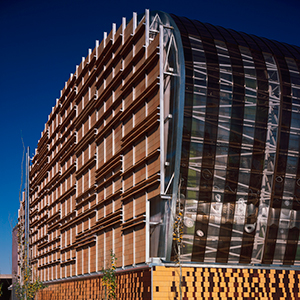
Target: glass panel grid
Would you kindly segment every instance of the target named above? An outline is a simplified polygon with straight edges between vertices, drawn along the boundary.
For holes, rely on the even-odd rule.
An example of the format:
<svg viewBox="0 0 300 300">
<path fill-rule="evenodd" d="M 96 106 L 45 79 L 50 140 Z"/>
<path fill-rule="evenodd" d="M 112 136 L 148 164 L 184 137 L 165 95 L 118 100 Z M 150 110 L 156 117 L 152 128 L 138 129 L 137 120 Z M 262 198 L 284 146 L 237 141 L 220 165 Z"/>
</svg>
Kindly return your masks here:
<svg viewBox="0 0 300 300">
<path fill-rule="evenodd" d="M 204 262 L 216 262 L 216 257 L 219 237 L 220 227 L 222 219 L 223 203 L 223 199 L 226 186 L 225 183 L 227 164 L 231 117 L 232 99 L 232 90 L 233 84 L 231 64 L 226 44 L 220 41 L 215 41 L 216 48 L 218 56 L 220 69 L 220 101 L 218 119 L 218 123 L 217 144 L 215 160 L 215 167 L 213 176 L 213 190 L 210 208 L 210 214 L 207 233 L 207 242 L 205 252 Z"/>
<path fill-rule="evenodd" d="M 239 171 L 238 184 L 236 196 L 236 206 L 234 216 L 234 221 L 232 231 L 232 236 L 228 261 L 232 263 L 238 263 L 240 255 L 244 228 L 245 228 L 249 231 L 254 230 L 254 226 L 251 224 L 245 224 L 245 219 L 246 215 L 248 194 L 250 191 L 250 182 L 251 164 L 253 151 L 254 135 L 254 124 L 256 116 L 256 93 L 257 87 L 255 66 L 249 49 L 242 47 L 240 47 L 244 70 L 245 82 L 245 101 L 243 127 L 243 136 L 241 148 L 241 153 Z"/>
<path fill-rule="evenodd" d="M 191 261 L 191 257 L 195 231 L 195 226 L 199 193 L 199 186 L 203 152 L 203 147 L 204 129 L 206 109 L 207 79 L 207 71 L 205 57 L 201 39 L 189 35 L 189 40 L 191 45 L 193 61 L 193 72 L 194 92 L 192 118 L 192 127 L 189 160 L 189 167 L 187 183 L 187 191 L 185 200 L 183 236 L 183 245 L 181 257 L 182 261 Z"/>
</svg>

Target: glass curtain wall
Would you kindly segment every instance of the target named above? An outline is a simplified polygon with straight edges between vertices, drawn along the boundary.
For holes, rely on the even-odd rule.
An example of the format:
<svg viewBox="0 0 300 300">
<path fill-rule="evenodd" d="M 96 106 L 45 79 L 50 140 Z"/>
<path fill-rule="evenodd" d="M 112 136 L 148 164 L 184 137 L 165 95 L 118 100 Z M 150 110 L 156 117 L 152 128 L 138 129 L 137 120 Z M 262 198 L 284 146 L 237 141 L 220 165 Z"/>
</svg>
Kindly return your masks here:
<svg viewBox="0 0 300 300">
<path fill-rule="evenodd" d="M 300 82 L 299 61 L 285 56 L 284 63 L 277 48 L 271 52 L 272 43 L 253 37 L 198 22 L 176 17 L 175 21 L 185 30 L 184 37 L 189 43 L 183 43 L 192 65 L 186 67 L 192 69 L 192 102 L 189 98 L 189 107 L 185 109 L 184 122 L 190 126 L 189 148 L 188 159 L 188 168 L 181 167 L 182 177 L 186 179 L 181 188 L 180 199 L 184 206 L 184 217 L 182 261 L 191 262 L 246 264 L 300 264 L 300 164 L 299 160 L 300 138 Z M 281 77 L 287 72 L 290 78 L 291 96 Z M 276 232 L 274 248 L 271 240 Z M 282 169 L 280 164 L 283 160 L 287 162 Z M 293 100 L 291 105 L 287 102 L 289 97 Z M 286 120 L 290 113 L 291 120 Z M 280 191 L 277 186 L 284 186 Z M 296 55 L 298 50 L 292 49 Z"/>
</svg>

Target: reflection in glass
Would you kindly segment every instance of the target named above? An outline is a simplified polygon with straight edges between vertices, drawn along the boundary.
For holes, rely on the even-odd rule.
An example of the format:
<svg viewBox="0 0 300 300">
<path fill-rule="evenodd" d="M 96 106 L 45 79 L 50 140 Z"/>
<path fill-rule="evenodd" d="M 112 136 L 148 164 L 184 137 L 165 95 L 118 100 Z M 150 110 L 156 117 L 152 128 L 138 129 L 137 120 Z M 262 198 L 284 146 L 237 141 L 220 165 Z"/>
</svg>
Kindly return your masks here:
<svg viewBox="0 0 300 300">
<path fill-rule="evenodd" d="M 248 255 L 251 264 L 262 264 L 263 253 L 268 253 L 271 243 L 266 242 L 267 237 L 276 241 L 273 263 L 280 264 L 294 261 L 287 246 L 289 238 L 295 249 L 291 252 L 296 253 L 295 265 L 300 265 L 300 243 L 297 247 L 300 229 L 300 181 L 298 171 L 300 136 L 300 75 L 296 61 L 285 57 L 290 75 L 292 104 L 290 131 L 286 135 L 288 128 L 281 128 L 279 133 L 279 126 L 286 124 L 285 119 L 281 119 L 286 113 L 286 107 L 282 106 L 283 98 L 281 86 L 285 86 L 280 81 L 288 77 L 284 69 L 279 77 L 277 65 L 281 58 L 275 58 L 275 54 L 258 53 L 259 47 L 264 46 L 264 50 L 269 51 L 265 43 L 253 44 L 254 41 L 245 35 L 239 36 L 245 39 L 243 45 L 250 45 L 257 49 L 253 51 L 246 47 L 239 47 L 241 59 L 237 59 L 237 53 L 230 57 L 234 47 L 230 46 L 228 51 L 226 42 L 214 40 L 215 46 L 207 33 L 202 35 L 204 40 L 197 37 L 194 27 L 193 32 L 188 37 L 193 63 L 193 73 L 187 75 L 191 82 L 187 87 L 193 96 L 193 108 L 190 121 L 191 130 L 190 145 L 182 151 L 189 151 L 188 169 L 186 188 L 180 197 L 184 208 L 182 261 L 199 261 L 209 263 L 224 262 L 228 256 L 228 263 L 236 264 L 247 261 L 242 255 Z M 282 145 L 283 132 L 285 133 L 288 150 L 286 154 L 287 162 L 285 168 L 280 169 L 283 160 L 282 153 L 277 153 L 278 145 Z M 275 186 L 282 187 L 282 197 L 274 197 Z M 231 65 L 242 62 L 239 75 Z M 233 78 L 243 85 L 233 85 Z M 275 178 L 274 174 L 275 170 L 279 171 Z M 224 249 L 229 252 L 223 255 Z M 237 100 L 241 101 L 239 106 Z"/>
<path fill-rule="evenodd" d="M 236 205 L 232 230 L 232 235 L 229 254 L 228 261 L 234 263 L 238 263 L 240 254 L 244 229 L 249 232 L 252 232 L 255 228 L 255 224 L 244 224 L 245 216 L 247 209 L 247 203 L 249 188 L 251 169 L 252 154 L 253 150 L 254 136 L 254 123 L 256 115 L 256 91 L 257 87 L 255 66 L 251 54 L 250 50 L 244 47 L 240 47 L 244 70 L 245 82 L 245 105 L 244 110 L 243 123 L 243 135 L 241 148 L 239 171 L 238 184 L 236 198 Z"/>
<path fill-rule="evenodd" d="M 294 193 L 296 182 L 297 169 L 299 153 L 300 135 L 300 121 L 299 106 L 293 99 L 292 104 L 291 125 L 289 139 L 289 144 L 287 158 L 287 164 L 285 172 L 283 196 L 281 208 L 278 232 L 273 263 L 277 264 L 281 264 L 284 259 L 289 232 L 289 230 L 295 227 L 294 222 L 294 217 L 297 212 L 293 210 Z M 298 86 L 300 82 L 300 78 L 299 71 L 295 62 L 293 59 L 286 59 L 289 70 L 291 80 L 292 88 Z M 287 259 L 292 260 L 292 257 Z M 293 98 L 295 98 L 294 93 Z"/>
<path fill-rule="evenodd" d="M 280 88 L 279 78 L 276 64 L 272 55 L 264 53 L 264 56 L 266 64 L 269 81 L 269 109 L 267 129 L 267 135 L 263 176 L 259 207 L 258 212 L 256 231 L 254 241 L 254 245 L 251 263 L 258 263 L 262 260 L 264 240 L 267 224 L 267 220 L 271 194 L 272 189 L 275 160 L 275 154 L 277 143 L 277 135 L 279 120 L 279 109 L 280 102 L 278 96 L 276 96 Z M 272 223 L 272 214 L 270 220 Z"/>
<path fill-rule="evenodd" d="M 229 140 L 231 116 L 232 98 L 232 86 L 232 72 L 230 58 L 225 43 L 219 41 L 215 41 L 219 61 L 220 71 L 220 101 L 218 119 L 217 147 L 216 150 L 215 165 L 213 181 L 214 190 L 212 194 L 210 214 L 207 235 L 207 241 L 204 260 L 206 262 L 215 262 L 216 258 L 220 228 L 222 217 L 222 209 L 225 186 L 226 171 L 227 165 Z"/>
<path fill-rule="evenodd" d="M 194 86 L 193 109 L 192 116 L 192 127 L 189 158 L 189 168 L 187 180 L 187 190 L 184 208 L 184 214 L 183 243 L 185 247 L 183 246 L 181 258 L 184 261 L 191 261 L 191 256 L 195 231 L 195 225 L 197 212 L 197 208 L 199 196 L 199 186 L 203 152 L 203 143 L 205 124 L 204 126 L 206 109 L 206 98 L 207 72 L 205 58 L 202 43 L 200 39 L 193 36 L 189 36 L 189 40 L 192 48 L 193 64 L 194 75 L 193 73 Z M 206 207 L 199 205 L 199 209 L 203 208 L 203 213 L 210 214 Z"/>
</svg>

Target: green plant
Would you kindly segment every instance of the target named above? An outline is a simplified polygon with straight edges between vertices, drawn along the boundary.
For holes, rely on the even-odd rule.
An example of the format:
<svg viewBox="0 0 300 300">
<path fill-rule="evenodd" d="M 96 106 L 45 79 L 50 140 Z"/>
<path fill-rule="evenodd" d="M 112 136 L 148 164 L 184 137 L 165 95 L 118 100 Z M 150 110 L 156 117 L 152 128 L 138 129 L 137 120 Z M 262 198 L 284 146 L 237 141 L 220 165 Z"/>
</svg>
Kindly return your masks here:
<svg viewBox="0 0 300 300">
<path fill-rule="evenodd" d="M 3 289 L 2 291 L 3 283 L 4 282 L 0 282 L 0 298 L 3 294 Z"/>
<path fill-rule="evenodd" d="M 173 246 L 174 258 L 175 262 L 179 265 L 179 292 L 180 300 L 182 300 L 182 272 L 181 255 L 181 251 L 184 246 L 183 241 L 183 219 L 184 209 L 182 204 L 180 200 L 181 180 L 178 188 L 179 194 L 177 199 L 176 208 L 176 215 L 174 216 L 173 235 Z"/>
<path fill-rule="evenodd" d="M 102 281 L 105 289 L 105 299 L 116 299 L 116 289 L 117 285 L 116 274 L 116 261 L 117 259 L 115 255 L 111 249 L 110 254 L 110 260 L 109 267 L 110 268 L 102 269 L 103 275 Z"/>
<path fill-rule="evenodd" d="M 180 272 L 179 277 L 179 290 L 180 300 L 182 299 L 182 274 L 181 255 L 181 250 L 183 246 L 182 239 L 183 241 L 183 213 L 179 210 L 178 214 L 175 220 L 173 230 L 173 243 L 176 263 L 179 265 Z"/>
<path fill-rule="evenodd" d="M 34 298 L 38 291 L 46 287 L 39 279 L 33 271 L 28 258 L 26 243 L 28 243 L 24 239 L 24 227 L 21 219 L 18 225 L 18 237 L 19 259 L 19 272 L 20 272 L 18 277 L 16 277 L 16 281 L 14 285 L 14 289 L 17 297 L 20 300 L 30 300 Z"/>
<path fill-rule="evenodd" d="M 16 282 L 14 287 L 15 289 L 16 294 L 19 300 L 25 300 L 34 299 L 35 296 L 39 290 L 45 288 L 44 284 L 38 279 L 33 279 L 32 270 L 29 266 L 28 266 L 23 269 L 22 274 L 23 272 L 23 278 L 22 283 L 20 279 Z"/>
</svg>

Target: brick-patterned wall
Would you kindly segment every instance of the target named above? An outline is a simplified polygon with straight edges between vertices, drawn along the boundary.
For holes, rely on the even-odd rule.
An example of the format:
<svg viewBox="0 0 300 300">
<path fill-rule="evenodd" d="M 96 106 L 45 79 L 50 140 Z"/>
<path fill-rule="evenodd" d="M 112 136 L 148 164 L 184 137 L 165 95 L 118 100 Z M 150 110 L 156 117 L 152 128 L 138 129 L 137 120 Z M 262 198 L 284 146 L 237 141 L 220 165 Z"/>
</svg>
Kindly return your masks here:
<svg viewBox="0 0 300 300">
<path fill-rule="evenodd" d="M 221 299 L 261 299 L 300 299 L 300 271 L 289 270 L 245 269 L 221 268 L 188 268 L 184 267 L 182 270 L 182 290 L 183 300 L 200 299 L 214 300 Z M 169 267 L 154 267 L 153 272 L 153 300 L 160 299 L 179 299 L 179 268 Z"/>
<path fill-rule="evenodd" d="M 182 292 L 183 300 L 200 299 L 207 300 L 230 299 L 228 300 L 241 299 L 255 299 L 259 300 L 268 299 L 280 300 L 291 299 L 300 299 L 300 271 L 290 270 L 244 269 L 220 268 L 182 267 Z M 50 284 L 43 290 L 38 293 L 37 300 L 84 300 L 105 299 L 104 292 L 101 281 L 101 276 L 89 278 Z M 151 300 L 151 268 L 146 269 L 117 273 L 117 299 L 120 300 Z M 179 267 L 168 267 L 158 266 L 153 268 L 153 300 L 164 299 L 179 299 Z"/>
<path fill-rule="evenodd" d="M 61 282 L 61 283 L 48 284 L 47 288 L 39 292 L 37 296 L 37 300 L 84 300 L 105 299 L 104 290 L 101 281 L 101 276 L 96 277 L 78 280 Z M 123 300 L 136 299 L 151 300 L 151 268 L 148 269 L 138 270 L 130 272 L 122 272 L 117 275 L 117 300 Z"/>
</svg>

